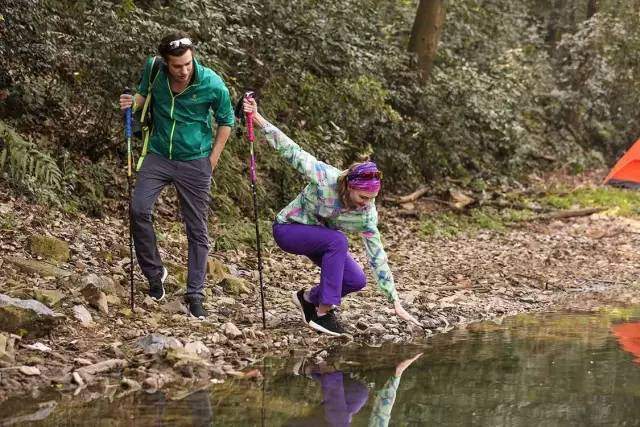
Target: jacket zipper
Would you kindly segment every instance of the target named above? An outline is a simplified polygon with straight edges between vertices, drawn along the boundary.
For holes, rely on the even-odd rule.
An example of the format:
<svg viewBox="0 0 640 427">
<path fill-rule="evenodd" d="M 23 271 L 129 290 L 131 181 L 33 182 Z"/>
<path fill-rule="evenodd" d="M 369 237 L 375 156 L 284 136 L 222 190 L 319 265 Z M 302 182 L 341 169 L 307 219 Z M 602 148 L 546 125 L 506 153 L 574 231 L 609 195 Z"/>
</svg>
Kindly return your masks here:
<svg viewBox="0 0 640 427">
<path fill-rule="evenodd" d="M 174 96 L 173 92 L 170 85 L 170 80 L 171 79 L 167 78 L 168 89 L 172 99 L 171 109 L 170 113 L 170 117 L 173 121 L 169 141 L 169 159 L 172 160 L 172 146 L 173 138 L 176 122 L 174 116 L 175 98 L 181 95 L 194 85 L 189 85 L 181 92 Z"/>
</svg>

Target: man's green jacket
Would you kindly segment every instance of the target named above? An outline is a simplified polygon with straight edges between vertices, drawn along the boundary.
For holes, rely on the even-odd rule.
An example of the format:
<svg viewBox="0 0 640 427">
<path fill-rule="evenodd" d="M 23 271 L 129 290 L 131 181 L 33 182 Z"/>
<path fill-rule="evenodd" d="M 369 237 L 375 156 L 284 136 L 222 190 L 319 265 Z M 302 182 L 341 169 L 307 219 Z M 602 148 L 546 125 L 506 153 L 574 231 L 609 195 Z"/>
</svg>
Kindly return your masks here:
<svg viewBox="0 0 640 427">
<path fill-rule="evenodd" d="M 210 69 L 201 65 L 194 58 L 193 63 L 194 75 L 189 85 L 181 93 L 172 93 L 166 67 L 164 63 L 159 69 L 157 76 L 152 84 L 152 112 L 153 128 L 150 136 L 148 150 L 173 160 L 185 161 L 209 156 L 212 148 L 212 118 L 214 118 L 218 126 L 234 126 L 234 114 L 228 90 L 220 76 Z M 138 93 L 146 97 L 149 92 L 151 70 L 154 57 L 149 57 L 145 65 Z"/>
</svg>

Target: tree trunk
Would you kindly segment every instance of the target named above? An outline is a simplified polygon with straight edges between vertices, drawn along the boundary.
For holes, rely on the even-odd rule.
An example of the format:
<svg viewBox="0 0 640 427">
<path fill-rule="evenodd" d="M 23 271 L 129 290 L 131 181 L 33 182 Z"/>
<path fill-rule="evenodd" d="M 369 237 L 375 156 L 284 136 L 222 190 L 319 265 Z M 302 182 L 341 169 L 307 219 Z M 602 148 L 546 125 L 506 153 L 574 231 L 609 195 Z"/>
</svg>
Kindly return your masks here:
<svg viewBox="0 0 640 427">
<path fill-rule="evenodd" d="M 428 79 L 432 69 L 435 56 L 436 56 L 437 48 L 445 17 L 444 0 L 420 0 L 412 30 L 408 50 L 417 54 L 421 76 L 424 80 Z"/>
<path fill-rule="evenodd" d="M 597 11 L 597 0 L 588 0 L 587 7 L 587 12 L 586 16 L 587 20 L 591 18 Z"/>
</svg>

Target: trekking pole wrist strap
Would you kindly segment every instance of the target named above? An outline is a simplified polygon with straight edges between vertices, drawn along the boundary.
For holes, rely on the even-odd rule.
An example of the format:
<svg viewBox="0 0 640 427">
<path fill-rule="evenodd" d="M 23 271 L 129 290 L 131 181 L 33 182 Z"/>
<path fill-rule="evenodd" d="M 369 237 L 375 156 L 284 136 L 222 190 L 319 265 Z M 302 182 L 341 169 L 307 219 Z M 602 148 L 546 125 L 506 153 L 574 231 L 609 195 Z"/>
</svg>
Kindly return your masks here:
<svg viewBox="0 0 640 427">
<path fill-rule="evenodd" d="M 133 95 L 131 110 L 132 108 L 132 112 L 134 112 L 134 113 L 139 110 L 139 107 L 136 101 L 136 94 Z"/>
</svg>

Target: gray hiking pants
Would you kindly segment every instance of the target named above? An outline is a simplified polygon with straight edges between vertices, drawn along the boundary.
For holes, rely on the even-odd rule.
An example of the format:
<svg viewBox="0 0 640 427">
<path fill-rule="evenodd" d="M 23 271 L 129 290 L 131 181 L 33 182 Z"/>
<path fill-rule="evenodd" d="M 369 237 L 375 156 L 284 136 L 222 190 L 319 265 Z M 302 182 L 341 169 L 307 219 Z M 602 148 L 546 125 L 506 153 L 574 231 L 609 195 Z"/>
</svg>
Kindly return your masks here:
<svg viewBox="0 0 640 427">
<path fill-rule="evenodd" d="M 188 241 L 188 260 L 187 297 L 203 297 L 209 248 L 207 221 L 212 171 L 209 157 L 188 161 L 170 160 L 154 153 L 148 153 L 138 174 L 132 202 L 133 234 L 137 259 L 143 273 L 147 279 L 157 278 L 163 273 L 163 266 L 157 246 L 156 237 L 153 226 L 153 207 L 162 189 L 170 184 L 174 185 L 178 193 L 183 220 L 185 224 Z"/>
</svg>

